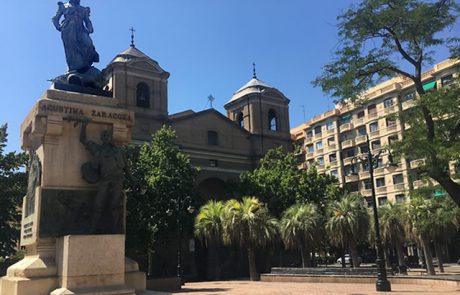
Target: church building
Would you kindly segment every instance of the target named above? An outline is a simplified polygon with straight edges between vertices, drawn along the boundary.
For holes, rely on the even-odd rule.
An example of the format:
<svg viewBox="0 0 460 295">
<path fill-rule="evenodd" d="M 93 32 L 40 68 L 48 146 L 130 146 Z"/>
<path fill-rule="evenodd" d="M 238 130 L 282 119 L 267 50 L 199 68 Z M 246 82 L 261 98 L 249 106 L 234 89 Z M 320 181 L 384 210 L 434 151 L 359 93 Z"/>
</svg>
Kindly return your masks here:
<svg viewBox="0 0 460 295">
<path fill-rule="evenodd" d="M 131 44 L 129 48 L 116 56 L 104 70 L 108 81 L 107 90 L 113 92 L 113 97 L 123 102 L 126 108 L 135 112 L 135 125 L 132 132 L 132 139 L 136 144 L 151 140 L 151 135 L 165 124 L 171 125 L 176 131 L 177 143 L 183 152 L 190 156 L 192 164 L 200 168 L 197 183 L 198 192 L 203 199 L 228 199 L 231 192 L 226 189 L 226 182 L 230 180 L 238 180 L 241 173 L 255 168 L 258 161 L 269 149 L 280 146 L 291 149 L 291 138 L 289 122 L 289 100 L 282 92 L 258 79 L 255 73 L 248 83 L 235 92 L 224 106 L 227 112 L 226 116 L 212 108 L 196 112 L 192 110 L 188 110 L 174 114 L 168 114 L 168 79 L 170 75 L 158 63 Z"/>
</svg>

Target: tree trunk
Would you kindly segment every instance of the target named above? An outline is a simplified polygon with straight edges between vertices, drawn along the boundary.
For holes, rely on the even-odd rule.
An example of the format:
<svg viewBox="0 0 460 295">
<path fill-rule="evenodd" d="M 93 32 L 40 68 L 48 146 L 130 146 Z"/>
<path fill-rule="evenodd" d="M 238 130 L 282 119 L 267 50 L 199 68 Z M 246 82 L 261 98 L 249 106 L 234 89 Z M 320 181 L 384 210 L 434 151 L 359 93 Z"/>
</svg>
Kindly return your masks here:
<svg viewBox="0 0 460 295">
<path fill-rule="evenodd" d="M 360 264 L 359 262 L 357 248 L 355 243 L 351 243 L 350 248 L 350 256 L 352 261 L 353 267 L 354 268 L 358 268 Z"/>
<path fill-rule="evenodd" d="M 209 268 L 208 266 L 209 271 L 208 278 L 212 280 L 220 280 L 221 278 L 221 268 L 219 256 L 219 244 L 213 241 L 209 243 Z"/>
<path fill-rule="evenodd" d="M 310 267 L 311 263 L 310 254 L 308 250 L 304 247 L 301 247 L 300 251 L 301 253 L 302 262 L 302 266 L 303 268 Z"/>
<path fill-rule="evenodd" d="M 433 263 L 433 259 L 431 250 L 429 240 L 425 238 L 422 238 L 422 245 L 424 253 L 427 269 L 427 273 L 430 275 L 434 275 L 436 274 Z"/>
<path fill-rule="evenodd" d="M 434 243 L 435 247 L 435 251 L 438 262 L 438 265 L 440 273 L 444 273 L 444 269 L 442 255 L 442 244 L 436 241 Z"/>
<path fill-rule="evenodd" d="M 450 196 L 456 204 L 460 207 L 460 184 L 459 184 L 454 181 L 448 176 L 431 176 L 430 174 L 430 178 L 431 177 L 439 183 Z"/>
<path fill-rule="evenodd" d="M 406 263 L 404 257 L 404 252 L 402 243 L 398 242 L 396 244 L 396 249 L 398 260 L 399 270 L 400 274 L 407 275 L 407 270 Z"/>
<path fill-rule="evenodd" d="M 255 255 L 254 250 L 250 247 L 247 248 L 248 256 L 249 268 L 250 280 L 255 281 L 259 281 L 260 279 L 260 278 L 257 272 L 256 267 Z"/>
<path fill-rule="evenodd" d="M 385 267 L 388 268 L 392 268 L 390 258 L 391 260 L 391 253 L 388 247 L 386 247 L 382 245 L 384 248 L 384 249 L 383 253 L 384 251 Z"/>
</svg>

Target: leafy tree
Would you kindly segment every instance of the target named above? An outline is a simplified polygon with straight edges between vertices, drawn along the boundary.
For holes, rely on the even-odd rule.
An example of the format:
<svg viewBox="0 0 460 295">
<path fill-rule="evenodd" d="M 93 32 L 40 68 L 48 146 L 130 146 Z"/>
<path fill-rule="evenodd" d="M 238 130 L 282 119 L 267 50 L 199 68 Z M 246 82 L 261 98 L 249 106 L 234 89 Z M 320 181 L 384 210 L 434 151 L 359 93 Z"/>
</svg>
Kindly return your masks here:
<svg viewBox="0 0 460 295">
<path fill-rule="evenodd" d="M 208 245 L 211 253 L 211 259 L 214 263 L 212 272 L 208 277 L 218 280 L 221 278 L 221 266 L 219 262 L 219 252 L 218 245 L 222 243 L 223 235 L 223 226 L 224 206 L 224 202 L 211 200 L 200 208 L 199 212 L 195 219 L 195 236 Z"/>
<path fill-rule="evenodd" d="M 323 217 L 317 206 L 313 203 L 308 203 L 306 204 L 297 204 L 292 206 L 285 211 L 279 223 L 279 231 L 286 248 L 297 249 L 300 251 L 302 259 L 302 267 L 306 267 L 310 265 L 310 252 L 318 246 L 323 234 Z"/>
<path fill-rule="evenodd" d="M 364 0 L 357 6 L 353 6 L 346 12 L 338 17 L 339 35 L 341 42 L 335 54 L 335 60 L 324 67 L 324 73 L 313 82 L 316 86 L 321 86 L 323 90 L 342 101 L 358 98 L 363 92 L 383 79 L 399 75 L 413 82 L 416 91 L 421 98 L 426 94 L 422 81 L 422 67 L 433 63 L 434 49 L 440 46 L 450 46 L 452 54 L 458 54 L 460 49 L 457 37 L 444 37 L 440 34 L 456 22 L 460 6 L 453 0 L 424 1 L 418 0 Z M 438 181 L 460 207 L 460 187 L 446 172 L 441 172 L 439 168 L 444 166 L 443 157 L 439 158 L 436 149 L 424 149 L 422 145 L 411 145 L 413 150 L 418 149 L 423 150 L 425 156 L 434 167 L 429 176 Z M 437 144 L 438 138 L 436 130 L 439 123 L 433 114 L 433 110 L 422 104 L 419 109 L 421 113 L 423 133 L 419 133 L 428 144 L 429 148 Z M 458 139 L 460 132 L 460 122 L 457 122 L 451 135 Z"/>
<path fill-rule="evenodd" d="M 397 154 L 404 154 L 408 160 L 423 159 L 425 160 L 417 169 L 420 176 L 433 178 L 447 191 L 455 202 L 460 206 L 460 185 L 452 180 L 458 178 L 459 174 L 450 174 L 449 168 L 449 163 L 455 162 L 459 164 L 460 158 L 460 111 L 458 107 L 460 103 L 460 84 L 457 82 L 449 86 L 441 88 L 436 91 L 432 91 L 422 96 L 416 101 L 414 106 L 404 111 L 399 115 L 402 121 L 412 127 L 404 131 L 404 140 L 391 145 Z M 434 120 L 434 138 L 432 139 L 426 136 L 426 127 L 424 117 L 424 110 L 428 110 Z"/>
<path fill-rule="evenodd" d="M 22 199 L 26 192 L 26 174 L 21 170 L 25 167 L 26 161 L 26 155 L 22 153 L 11 152 L 6 154 L 4 150 L 7 142 L 7 125 L 5 124 L 0 126 L 0 213 L 0 257 L 13 256 L 16 252 L 20 228 L 20 211 Z"/>
<path fill-rule="evenodd" d="M 360 240 L 366 237 L 369 225 L 369 215 L 363 201 L 362 196 L 351 194 L 347 194 L 341 199 L 330 203 L 328 207 L 328 216 L 329 218 L 326 223 L 326 230 L 332 244 L 339 247 L 348 248 L 353 262 L 353 267 L 359 267 L 357 245 Z"/>
<path fill-rule="evenodd" d="M 237 244 L 247 250 L 249 265 L 250 280 L 259 280 L 259 276 L 256 269 L 255 251 L 267 245 L 272 242 L 277 234 L 277 220 L 270 215 L 266 205 L 254 197 L 244 197 L 241 202 L 233 199 L 230 200 L 225 203 L 224 222 L 224 243 L 229 244 Z"/>
<path fill-rule="evenodd" d="M 174 130 L 170 127 L 165 126 L 155 133 L 150 143 L 146 143 L 139 147 L 129 147 L 128 152 L 128 174 L 126 185 L 128 197 L 127 206 L 128 210 L 127 215 L 127 249 L 137 253 L 152 253 L 156 239 L 168 237 L 176 225 L 176 217 L 181 218 L 181 223 L 192 221 L 184 219 L 184 214 L 180 214 L 177 210 L 185 211 L 183 207 L 185 198 L 192 195 L 197 169 L 193 167 L 188 156 L 181 152 L 174 142 L 176 137 Z"/>
<path fill-rule="evenodd" d="M 278 217 L 288 208 L 296 203 L 304 203 L 313 201 L 318 204 L 324 204 L 329 197 L 335 198 L 337 194 L 336 180 L 333 177 L 322 174 L 318 174 L 314 167 L 307 170 L 299 170 L 294 153 L 286 153 L 281 146 L 278 148 L 269 150 L 265 156 L 261 159 L 258 167 L 254 171 L 242 173 L 240 177 L 240 190 L 243 195 L 252 195 L 256 196 L 266 203 L 271 213 Z"/>
</svg>

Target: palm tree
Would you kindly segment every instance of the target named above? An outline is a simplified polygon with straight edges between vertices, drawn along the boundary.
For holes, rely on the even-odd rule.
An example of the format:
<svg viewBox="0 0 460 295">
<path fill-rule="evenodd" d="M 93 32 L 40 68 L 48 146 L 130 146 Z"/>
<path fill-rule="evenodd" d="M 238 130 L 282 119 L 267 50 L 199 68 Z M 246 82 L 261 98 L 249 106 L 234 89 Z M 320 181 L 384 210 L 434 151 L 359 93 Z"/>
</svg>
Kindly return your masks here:
<svg viewBox="0 0 460 295">
<path fill-rule="evenodd" d="M 405 269 L 405 263 L 404 256 L 403 245 L 406 239 L 405 230 L 408 220 L 406 208 L 403 204 L 399 204 L 387 203 L 389 204 L 379 207 L 378 211 L 379 215 L 379 222 L 382 241 L 386 247 L 394 246 L 396 249 L 398 259 L 398 263 L 403 274 L 408 274 L 404 271 Z"/>
<path fill-rule="evenodd" d="M 357 248 L 357 242 L 364 237 L 366 237 L 369 225 L 369 216 L 367 210 L 364 205 L 363 198 L 358 195 L 349 194 L 344 196 L 342 199 L 331 202 L 328 207 L 328 212 L 329 218 L 326 224 L 326 229 L 329 235 L 331 243 L 337 246 L 345 248 L 348 246 L 353 263 L 353 267 L 359 267 L 359 264 Z"/>
<path fill-rule="evenodd" d="M 219 261 L 219 245 L 223 239 L 223 222 L 224 206 L 223 202 L 211 200 L 200 208 L 199 212 L 195 220 L 195 236 L 203 242 L 209 249 L 210 259 L 212 267 L 210 267 L 211 272 L 208 274 L 208 278 L 219 280 L 221 277 L 221 269 Z"/>
<path fill-rule="evenodd" d="M 318 245 L 319 241 L 321 240 L 323 225 L 323 218 L 316 205 L 312 203 L 305 204 L 297 204 L 289 208 L 285 211 L 279 224 L 279 229 L 281 237 L 287 249 L 299 249 L 302 257 L 302 267 L 307 267 L 310 263 L 310 253 L 313 248 Z"/>
<path fill-rule="evenodd" d="M 224 231 L 224 243 L 229 244 L 237 244 L 246 249 L 248 256 L 250 280 L 259 280 L 259 276 L 256 269 L 255 252 L 259 248 L 264 247 L 274 240 L 277 233 L 277 220 L 271 217 L 265 204 L 261 202 L 255 197 L 244 197 L 241 202 L 233 199 L 226 202 L 225 205 L 223 225 Z"/>
<path fill-rule="evenodd" d="M 411 232 L 415 238 L 421 245 L 424 252 L 427 268 L 427 273 L 430 275 L 435 275 L 435 271 L 433 263 L 433 258 L 430 243 L 432 237 L 435 229 L 434 222 L 435 224 L 435 212 L 438 205 L 430 198 L 426 198 L 420 195 L 413 194 L 408 208 L 408 215 L 410 220 Z"/>
</svg>

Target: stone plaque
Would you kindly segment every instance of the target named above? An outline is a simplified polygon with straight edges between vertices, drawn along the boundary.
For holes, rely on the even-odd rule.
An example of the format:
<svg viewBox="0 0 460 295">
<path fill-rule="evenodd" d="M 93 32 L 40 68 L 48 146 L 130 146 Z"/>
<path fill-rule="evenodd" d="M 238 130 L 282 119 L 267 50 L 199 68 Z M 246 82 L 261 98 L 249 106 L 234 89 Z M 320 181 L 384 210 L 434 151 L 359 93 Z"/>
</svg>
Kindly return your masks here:
<svg viewBox="0 0 460 295">
<path fill-rule="evenodd" d="M 42 189 L 41 198 L 40 237 L 58 237 L 67 235 L 96 234 L 124 234 L 123 211 L 123 200 L 119 200 L 119 206 L 110 210 L 104 211 L 98 220 L 94 220 L 94 203 L 97 192 L 96 190 L 81 190 L 59 189 Z"/>
</svg>

